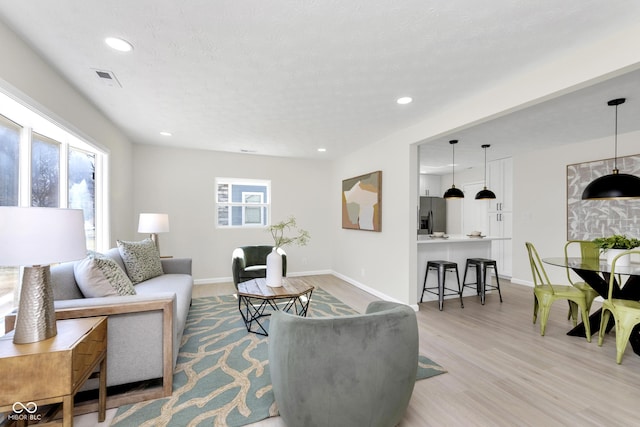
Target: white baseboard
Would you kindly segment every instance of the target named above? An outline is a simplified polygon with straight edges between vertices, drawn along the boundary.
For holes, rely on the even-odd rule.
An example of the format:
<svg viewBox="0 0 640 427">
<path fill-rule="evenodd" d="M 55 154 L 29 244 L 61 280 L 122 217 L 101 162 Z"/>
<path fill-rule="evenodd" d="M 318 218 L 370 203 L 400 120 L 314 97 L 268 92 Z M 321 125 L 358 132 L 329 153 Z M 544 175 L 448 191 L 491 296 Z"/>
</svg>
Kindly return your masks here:
<svg viewBox="0 0 640 427">
<path fill-rule="evenodd" d="M 364 291 L 383 300 L 388 301 L 405 304 L 397 299 L 370 287 L 349 277 L 342 274 L 336 272 L 332 272 L 333 275 Z M 415 311 L 419 311 L 419 308 L 417 304 L 409 305 Z"/>
<path fill-rule="evenodd" d="M 226 283 L 233 283 L 233 278 L 231 277 L 224 277 L 220 278 L 198 279 L 194 279 L 194 285 L 205 285 L 209 284 Z"/>
<path fill-rule="evenodd" d="M 383 300 L 400 303 L 404 303 L 388 295 L 370 287 L 349 277 L 331 270 L 318 270 L 316 271 L 311 271 L 287 273 L 287 276 L 291 277 L 308 276 L 329 274 L 339 278 L 360 289 Z M 194 285 L 200 285 L 224 283 L 233 283 L 233 279 L 230 275 L 229 277 L 225 277 L 202 279 L 198 279 L 194 280 Z M 417 312 L 419 309 L 418 304 L 408 305 Z"/>
<path fill-rule="evenodd" d="M 520 279 L 512 278 L 511 281 L 512 284 L 524 285 L 529 287 L 533 287 L 534 285 L 532 281 L 528 281 Z"/>
<path fill-rule="evenodd" d="M 194 279 L 194 285 L 216 284 L 219 283 L 233 283 L 233 279 L 232 275 L 227 277 L 210 278 L 200 279 Z M 291 277 L 308 276 L 318 275 L 333 274 L 332 270 L 318 270 L 316 271 L 294 272 L 287 273 L 287 276 Z"/>
</svg>

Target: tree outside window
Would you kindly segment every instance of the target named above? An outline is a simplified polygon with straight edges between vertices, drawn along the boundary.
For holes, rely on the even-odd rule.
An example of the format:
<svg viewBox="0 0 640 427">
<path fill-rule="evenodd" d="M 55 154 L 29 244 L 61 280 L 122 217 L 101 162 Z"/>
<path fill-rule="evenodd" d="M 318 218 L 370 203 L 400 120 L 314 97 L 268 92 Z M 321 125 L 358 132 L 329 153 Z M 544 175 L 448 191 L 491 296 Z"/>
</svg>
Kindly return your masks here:
<svg viewBox="0 0 640 427">
<path fill-rule="evenodd" d="M 0 115 L 0 206 L 17 206 L 19 193 L 19 152 L 21 127 Z"/>
<path fill-rule="evenodd" d="M 85 231 L 87 240 L 87 249 L 96 250 L 96 239 L 95 233 L 96 229 L 95 212 L 95 154 L 75 149 L 69 148 L 68 171 L 68 207 L 74 209 L 82 209 L 84 214 Z"/>
<path fill-rule="evenodd" d="M 31 172 L 31 192 L 32 196 L 31 205 L 35 207 L 59 207 L 60 163 L 60 144 L 55 141 L 37 134 L 33 133 L 32 141 Z"/>
</svg>

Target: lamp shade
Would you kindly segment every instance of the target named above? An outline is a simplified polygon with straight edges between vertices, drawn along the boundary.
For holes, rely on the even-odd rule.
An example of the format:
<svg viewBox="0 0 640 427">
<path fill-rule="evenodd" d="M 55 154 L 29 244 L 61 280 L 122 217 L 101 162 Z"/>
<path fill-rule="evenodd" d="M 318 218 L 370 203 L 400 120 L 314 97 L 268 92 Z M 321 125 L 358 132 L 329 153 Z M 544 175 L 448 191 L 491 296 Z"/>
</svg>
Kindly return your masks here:
<svg viewBox="0 0 640 427">
<path fill-rule="evenodd" d="M 454 185 L 445 192 L 443 197 L 447 199 L 454 198 L 464 198 L 464 193 Z"/>
<path fill-rule="evenodd" d="M 67 209 L 32 207 L 0 207 L 0 266 L 21 266 L 44 265 L 81 259 L 86 255 L 86 243 L 83 212 L 78 209 Z"/>
<path fill-rule="evenodd" d="M 591 182 L 585 189 L 582 195 L 582 200 L 597 200 L 620 199 L 629 199 L 640 198 L 640 177 L 634 175 L 618 173 L 615 169 L 614 173 L 602 176 Z"/>
<path fill-rule="evenodd" d="M 475 199 L 481 200 L 484 199 L 496 199 L 496 196 L 494 192 L 485 187 L 476 194 Z"/>
<path fill-rule="evenodd" d="M 158 213 L 140 213 L 139 219 L 138 232 L 143 233 L 160 233 L 169 232 L 169 219 L 168 214 Z"/>
</svg>

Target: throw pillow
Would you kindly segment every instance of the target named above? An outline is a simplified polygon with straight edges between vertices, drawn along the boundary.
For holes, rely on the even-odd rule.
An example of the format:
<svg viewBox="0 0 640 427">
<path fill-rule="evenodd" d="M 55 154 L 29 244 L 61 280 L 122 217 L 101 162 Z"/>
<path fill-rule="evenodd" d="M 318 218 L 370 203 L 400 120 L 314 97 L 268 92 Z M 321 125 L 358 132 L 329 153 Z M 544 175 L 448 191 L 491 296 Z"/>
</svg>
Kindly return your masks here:
<svg viewBox="0 0 640 427">
<path fill-rule="evenodd" d="M 149 238 L 137 242 L 123 241 L 118 240 L 117 243 L 119 251 L 124 263 L 129 277 L 134 284 L 136 284 L 154 277 L 164 274 L 160 258 L 159 252 L 154 242 Z"/>
<path fill-rule="evenodd" d="M 115 261 L 100 254 L 90 254 L 86 258 L 74 264 L 74 273 L 77 284 L 84 296 L 88 298 L 121 295 L 135 295 L 136 293 L 132 283 L 126 274 Z"/>
</svg>

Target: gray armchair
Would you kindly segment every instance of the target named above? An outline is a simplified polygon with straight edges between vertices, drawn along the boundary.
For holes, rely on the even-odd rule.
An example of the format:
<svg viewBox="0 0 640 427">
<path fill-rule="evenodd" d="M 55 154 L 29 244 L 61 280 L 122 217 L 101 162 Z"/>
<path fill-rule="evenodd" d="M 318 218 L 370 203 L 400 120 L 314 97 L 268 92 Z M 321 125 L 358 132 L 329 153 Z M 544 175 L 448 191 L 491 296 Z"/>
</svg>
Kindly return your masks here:
<svg viewBox="0 0 640 427">
<path fill-rule="evenodd" d="M 391 427 L 397 425 L 402 419 L 407 407 L 415 384 L 418 360 L 418 332 L 415 312 L 408 306 L 392 302 L 380 301 L 371 303 L 363 315 L 322 318 L 303 318 L 283 312 L 273 312 L 270 321 L 268 350 L 271 376 L 275 398 L 280 414 L 287 426 L 324 427 L 364 427 L 368 426 Z"/>
<path fill-rule="evenodd" d="M 235 288 L 239 283 L 256 278 L 262 278 L 266 277 L 266 257 L 272 250 L 274 246 L 260 245 L 254 245 L 252 246 L 245 246 L 236 248 L 233 252 L 232 257 L 232 271 Z M 287 264 L 286 259 L 286 254 L 282 248 L 278 248 L 278 253 L 282 254 L 282 261 L 283 277 L 286 277 Z"/>
</svg>

